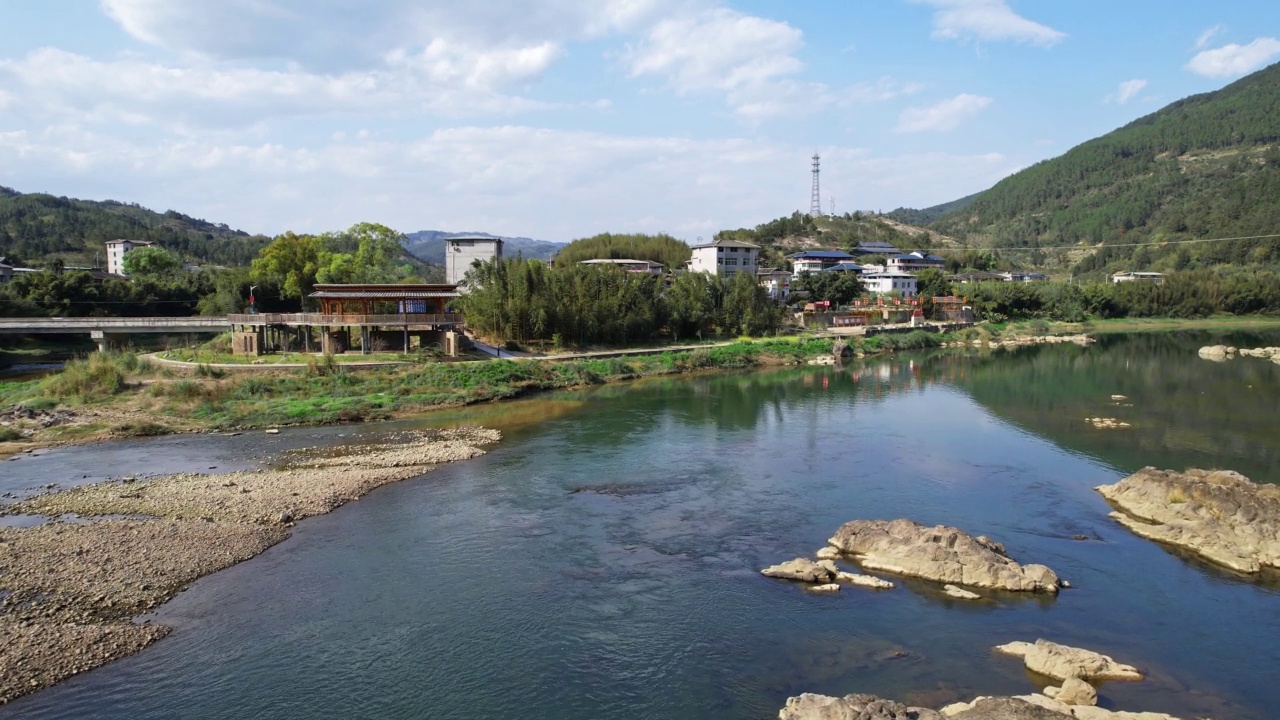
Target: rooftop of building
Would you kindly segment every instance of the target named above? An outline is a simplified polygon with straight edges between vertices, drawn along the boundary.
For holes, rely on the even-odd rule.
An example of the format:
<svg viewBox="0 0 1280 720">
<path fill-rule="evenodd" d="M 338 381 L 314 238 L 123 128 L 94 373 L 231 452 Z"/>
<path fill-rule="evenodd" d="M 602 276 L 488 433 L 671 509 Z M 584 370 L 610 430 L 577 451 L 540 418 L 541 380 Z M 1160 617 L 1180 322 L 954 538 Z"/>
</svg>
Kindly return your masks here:
<svg viewBox="0 0 1280 720">
<path fill-rule="evenodd" d="M 785 256 L 789 259 L 852 259 L 854 256 L 846 252 L 837 250 L 807 250 L 795 253 Z"/>
<path fill-rule="evenodd" d="M 727 247 L 748 248 L 759 249 L 761 246 L 734 240 L 726 240 L 722 239 L 707 243 L 691 246 L 691 249 L 695 249 L 717 247 Z"/>
<path fill-rule="evenodd" d="M 437 298 L 453 298 L 459 296 L 456 285 L 446 284 L 317 284 L 309 297 L 316 298 L 365 299 L 391 300 Z"/>
</svg>

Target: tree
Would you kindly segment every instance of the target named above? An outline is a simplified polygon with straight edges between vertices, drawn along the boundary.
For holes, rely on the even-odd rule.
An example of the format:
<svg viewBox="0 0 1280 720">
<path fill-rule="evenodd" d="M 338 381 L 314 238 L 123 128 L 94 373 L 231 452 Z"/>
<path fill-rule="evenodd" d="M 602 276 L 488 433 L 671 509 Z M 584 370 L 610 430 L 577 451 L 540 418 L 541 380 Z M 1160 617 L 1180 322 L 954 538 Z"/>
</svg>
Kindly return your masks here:
<svg viewBox="0 0 1280 720">
<path fill-rule="evenodd" d="M 311 235 L 298 235 L 290 231 L 278 236 L 260 252 L 259 257 L 252 262 L 251 276 L 254 281 L 274 282 L 280 285 L 282 297 L 302 299 L 312 291 L 321 262 L 320 256 L 324 249 L 324 239 Z"/>
<path fill-rule="evenodd" d="M 404 235 L 386 226 L 374 223 L 358 223 L 342 233 L 331 233 L 321 237 L 325 247 L 319 254 L 316 283 L 384 283 L 395 282 L 412 275 L 412 266 L 402 262 Z M 354 252 L 342 250 L 354 247 Z"/>
<path fill-rule="evenodd" d="M 814 273 L 802 273 L 800 283 L 804 289 L 809 291 L 811 300 L 818 301 L 826 300 L 835 305 L 843 305 L 862 295 L 865 288 L 855 272 L 839 272 L 823 271 Z"/>
<path fill-rule="evenodd" d="M 693 335 L 700 336 L 707 327 L 714 315 L 716 303 L 716 292 L 712 282 L 712 276 L 699 272 L 689 272 L 676 277 L 668 289 L 665 296 L 669 315 L 669 327 L 675 340 Z"/>
<path fill-rule="evenodd" d="M 159 246 L 150 246 L 135 248 L 124 254 L 122 261 L 122 268 L 125 274 L 131 277 L 161 277 L 171 275 L 182 270 L 183 264 L 181 257 L 175 252 Z"/>
</svg>

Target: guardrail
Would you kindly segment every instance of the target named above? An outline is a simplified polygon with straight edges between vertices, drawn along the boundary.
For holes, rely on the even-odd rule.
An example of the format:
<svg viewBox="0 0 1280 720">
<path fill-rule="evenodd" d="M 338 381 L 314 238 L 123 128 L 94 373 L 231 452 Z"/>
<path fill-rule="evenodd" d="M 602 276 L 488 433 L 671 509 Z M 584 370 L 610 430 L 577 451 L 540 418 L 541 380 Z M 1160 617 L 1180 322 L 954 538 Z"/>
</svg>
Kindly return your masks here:
<svg viewBox="0 0 1280 720">
<path fill-rule="evenodd" d="M 242 325 L 301 325 L 324 326 L 350 326 L 367 325 L 376 326 L 441 325 L 462 324 L 464 320 L 463 315 L 455 313 L 437 314 L 414 313 L 402 314 L 331 314 L 309 313 L 263 313 L 259 314 L 236 314 L 227 316 L 227 323 Z"/>
<path fill-rule="evenodd" d="M 137 330 L 173 328 L 207 328 L 217 330 L 229 328 L 231 321 L 227 318 L 221 317 L 50 317 L 48 318 L 0 318 L 0 330 L 18 331 L 27 330 L 67 331 L 86 330 Z"/>
</svg>

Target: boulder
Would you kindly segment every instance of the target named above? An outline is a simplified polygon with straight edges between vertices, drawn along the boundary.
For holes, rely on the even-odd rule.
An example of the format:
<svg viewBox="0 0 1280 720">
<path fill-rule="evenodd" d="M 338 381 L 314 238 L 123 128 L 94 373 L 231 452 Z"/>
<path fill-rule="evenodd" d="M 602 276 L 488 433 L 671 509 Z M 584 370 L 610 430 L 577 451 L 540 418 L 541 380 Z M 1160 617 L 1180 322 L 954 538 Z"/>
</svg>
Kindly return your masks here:
<svg viewBox="0 0 1280 720">
<path fill-rule="evenodd" d="M 943 709 L 942 714 L 946 717 L 962 720 L 1060 720 L 1073 717 L 1069 712 L 1063 712 L 1050 707 L 1050 703 L 1041 704 L 1033 701 L 1032 697 L 1019 696 L 1017 697 L 980 697 L 970 703 L 953 705 Z"/>
<path fill-rule="evenodd" d="M 830 546 L 825 546 L 816 552 L 815 557 L 821 560 L 834 560 L 839 558 L 840 554 L 839 550 Z"/>
<path fill-rule="evenodd" d="M 835 593 L 840 591 L 840 585 L 835 583 L 827 583 L 829 584 L 812 585 L 807 588 L 812 592 L 825 593 Z"/>
<path fill-rule="evenodd" d="M 763 575 L 776 578 L 823 584 L 829 583 L 835 576 L 838 571 L 831 560 L 815 562 L 806 558 L 796 558 L 796 559 L 765 568 L 761 571 Z"/>
<path fill-rule="evenodd" d="M 891 589 L 895 587 L 894 583 L 874 576 L 862 574 L 843 572 L 838 572 L 836 578 L 837 581 L 874 589 Z"/>
<path fill-rule="evenodd" d="M 943 591 L 947 596 L 958 599 L 971 600 L 978 600 L 982 599 L 980 595 L 963 589 L 955 585 L 949 584 L 944 586 Z"/>
<path fill-rule="evenodd" d="M 925 527 L 906 518 L 892 521 L 857 520 L 842 525 L 829 542 L 845 554 L 855 556 L 864 568 L 885 571 L 947 583 L 1013 591 L 1057 593 L 1060 582 L 1055 572 L 1043 565 L 1020 565 L 1005 554 L 1002 546 L 984 537 L 976 538 L 958 529 L 945 526 Z"/>
<path fill-rule="evenodd" d="M 1044 691 L 1045 695 L 1067 705 L 1082 706 L 1095 706 L 1097 702 L 1097 693 L 1095 688 L 1085 681 L 1075 677 L 1069 677 L 1064 680 L 1061 687 L 1047 687 Z"/>
<path fill-rule="evenodd" d="M 1189 470 L 1181 473 L 1147 467 L 1112 485 L 1103 485 L 1095 488 L 1120 511 L 1111 513 L 1111 517 L 1140 536 L 1188 549 L 1211 561 L 1240 572 L 1257 573 L 1264 567 L 1280 568 L 1280 486 L 1255 483 L 1248 478 L 1232 471 Z"/>
<path fill-rule="evenodd" d="M 1035 643 L 1017 642 L 996 646 L 994 650 L 1006 654 L 1023 657 L 1025 666 L 1032 671 L 1059 680 L 1071 678 L 1094 681 L 1116 680 L 1125 681 L 1139 681 L 1144 677 L 1137 668 L 1119 663 L 1110 657 L 1088 650 L 1063 645 L 1039 638 Z"/>
<path fill-rule="evenodd" d="M 807 693 L 787 699 L 785 707 L 779 712 L 779 720 L 942 720 L 942 715 L 935 711 L 922 708 L 905 706 L 900 703 L 866 694 L 852 694 L 839 698 Z"/>
<path fill-rule="evenodd" d="M 1198 354 L 1201 358 L 1219 362 L 1224 361 L 1229 357 L 1228 347 L 1223 345 L 1215 345 L 1202 347 L 1198 350 Z"/>
</svg>

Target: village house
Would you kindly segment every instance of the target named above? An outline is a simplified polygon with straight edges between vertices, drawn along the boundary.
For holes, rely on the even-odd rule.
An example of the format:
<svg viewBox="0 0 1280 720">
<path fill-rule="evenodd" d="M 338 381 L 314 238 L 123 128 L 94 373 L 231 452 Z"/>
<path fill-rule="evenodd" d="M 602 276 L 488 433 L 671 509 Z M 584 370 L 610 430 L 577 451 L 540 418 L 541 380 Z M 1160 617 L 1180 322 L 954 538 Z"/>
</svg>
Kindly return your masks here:
<svg viewBox="0 0 1280 720">
<path fill-rule="evenodd" d="M 1135 281 L 1142 282 L 1151 282 L 1157 284 L 1161 284 L 1164 278 L 1162 273 L 1158 272 L 1123 271 L 1113 274 L 1110 279 L 1112 283 L 1129 282 Z"/>
<path fill-rule="evenodd" d="M 613 266 L 630 273 L 645 273 L 659 275 L 666 269 L 662 264 L 645 260 L 625 259 L 593 259 L 578 262 L 578 264 L 598 267 Z"/>
<path fill-rule="evenodd" d="M 910 272 L 933 268 L 938 269 L 944 268 L 946 263 L 943 258 L 929 254 L 923 251 L 913 251 L 913 252 L 890 257 L 887 261 L 887 272 Z"/>
<path fill-rule="evenodd" d="M 905 298 L 914 297 L 917 293 L 918 281 L 914 275 L 890 271 L 878 273 L 870 273 L 862 275 L 862 279 L 868 292 L 875 294 L 888 294 L 896 292 Z"/>
<path fill-rule="evenodd" d="M 793 275 L 785 270 L 770 268 L 757 269 L 758 284 L 765 289 L 771 299 L 783 303 L 791 293 L 790 287 Z"/>
<path fill-rule="evenodd" d="M 793 262 L 793 278 L 798 279 L 803 272 L 820 272 L 840 263 L 853 260 L 854 256 L 843 251 L 823 250 L 808 250 L 787 255 L 787 259 Z"/>
<path fill-rule="evenodd" d="M 467 272 L 476 261 L 484 262 L 502 258 L 503 239 L 484 236 L 458 236 L 446 240 L 446 282 L 452 285 L 461 284 Z"/>
<path fill-rule="evenodd" d="M 733 240 L 716 240 L 715 242 L 693 246 L 689 269 L 694 272 L 701 272 L 716 275 L 731 276 L 740 271 L 755 273 L 757 269 L 757 261 L 760 246 Z"/>
<path fill-rule="evenodd" d="M 852 249 L 852 253 L 864 255 L 875 255 L 894 256 L 902 254 L 902 250 L 886 242 L 880 241 L 871 241 L 867 242 L 860 242 L 858 246 Z"/>
<path fill-rule="evenodd" d="M 122 239 L 105 242 L 107 254 L 107 273 L 123 277 L 128 277 L 123 267 L 123 261 L 126 254 L 135 248 L 152 246 L 154 242 L 144 241 L 135 241 Z"/>
</svg>

